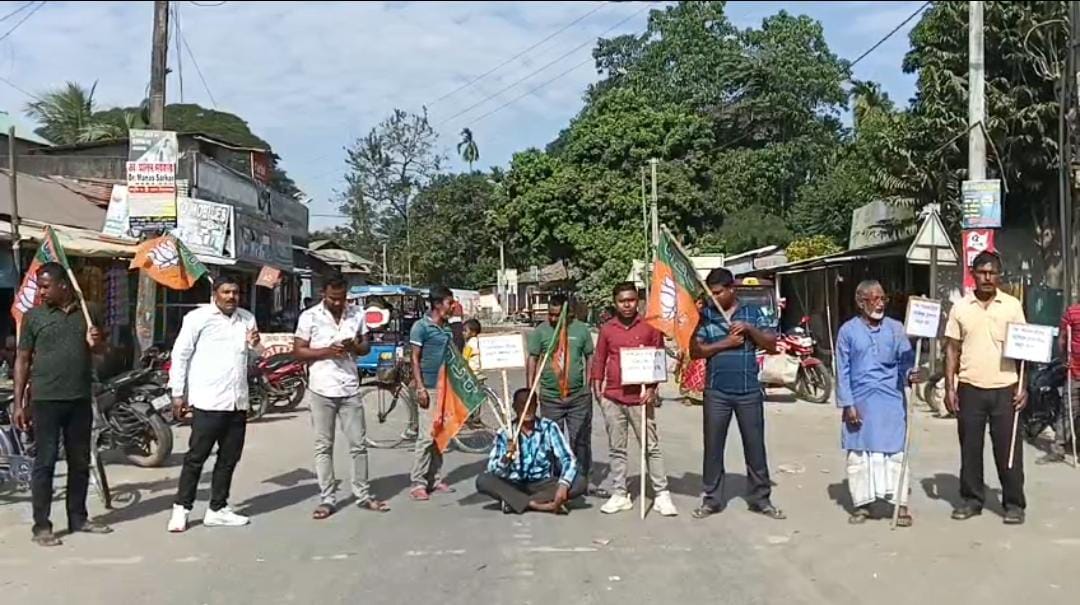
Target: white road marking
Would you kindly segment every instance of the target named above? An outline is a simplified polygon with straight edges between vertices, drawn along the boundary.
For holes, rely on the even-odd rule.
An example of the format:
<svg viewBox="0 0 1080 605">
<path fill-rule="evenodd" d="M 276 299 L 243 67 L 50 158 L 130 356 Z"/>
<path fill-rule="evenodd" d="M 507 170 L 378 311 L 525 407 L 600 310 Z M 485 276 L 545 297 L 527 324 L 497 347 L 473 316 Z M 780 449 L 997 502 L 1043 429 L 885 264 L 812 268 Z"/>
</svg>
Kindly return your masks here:
<svg viewBox="0 0 1080 605">
<path fill-rule="evenodd" d="M 462 555 L 466 553 L 466 550 L 463 549 L 459 550 L 446 550 L 424 551 L 413 551 L 415 550 L 406 551 L 405 556 L 415 557 L 449 555 Z"/>
<path fill-rule="evenodd" d="M 126 558 L 77 558 L 79 557 L 61 559 L 61 563 L 70 564 L 91 566 L 98 565 L 134 565 L 143 562 L 144 558 L 140 555 Z"/>
<path fill-rule="evenodd" d="M 179 558 L 175 559 L 175 562 L 180 563 L 192 563 L 200 561 L 202 557 L 194 556 L 188 556 L 190 557 Z"/>
<path fill-rule="evenodd" d="M 586 547 L 556 547 L 543 546 L 539 547 L 532 547 L 524 549 L 528 552 L 541 553 L 581 553 L 598 552 L 598 548 Z"/>
</svg>

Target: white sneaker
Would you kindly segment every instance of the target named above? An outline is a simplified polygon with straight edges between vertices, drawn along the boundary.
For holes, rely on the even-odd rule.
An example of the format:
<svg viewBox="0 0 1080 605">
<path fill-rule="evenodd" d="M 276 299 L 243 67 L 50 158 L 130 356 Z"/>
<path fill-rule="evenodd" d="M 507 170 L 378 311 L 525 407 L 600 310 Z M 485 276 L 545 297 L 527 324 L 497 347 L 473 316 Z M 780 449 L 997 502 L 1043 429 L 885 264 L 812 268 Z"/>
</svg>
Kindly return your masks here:
<svg viewBox="0 0 1080 605">
<path fill-rule="evenodd" d="M 210 527 L 237 527 L 249 524 L 249 518 L 236 513 L 227 506 L 217 511 L 208 509 L 204 518 L 203 525 Z"/>
<path fill-rule="evenodd" d="M 607 502 L 601 507 L 601 512 L 607 514 L 615 514 L 621 512 L 628 511 L 633 509 L 633 503 L 629 496 L 625 494 L 616 494 L 611 496 Z"/>
<path fill-rule="evenodd" d="M 678 516 L 678 511 L 671 498 L 669 491 L 665 490 L 656 494 L 653 504 L 653 506 L 660 515 L 669 517 Z"/>
<path fill-rule="evenodd" d="M 170 533 L 180 533 L 186 531 L 188 523 L 189 510 L 180 505 L 174 504 L 168 524 L 167 528 Z"/>
</svg>

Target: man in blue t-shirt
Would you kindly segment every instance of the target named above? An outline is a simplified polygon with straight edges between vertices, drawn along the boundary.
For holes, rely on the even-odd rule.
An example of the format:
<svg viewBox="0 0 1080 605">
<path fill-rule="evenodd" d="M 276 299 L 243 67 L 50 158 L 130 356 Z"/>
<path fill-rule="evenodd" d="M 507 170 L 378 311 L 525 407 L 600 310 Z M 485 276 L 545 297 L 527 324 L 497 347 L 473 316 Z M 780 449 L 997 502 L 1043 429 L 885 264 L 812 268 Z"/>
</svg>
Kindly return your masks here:
<svg viewBox="0 0 1080 605">
<path fill-rule="evenodd" d="M 438 478 L 444 458 L 432 438 L 432 426 L 438 378 L 452 335 L 448 322 L 454 298 L 450 290 L 442 285 L 431 288 L 429 296 L 431 311 L 414 323 L 410 331 L 412 378 L 412 390 L 419 408 L 418 431 L 415 448 L 415 456 L 411 474 L 410 498 L 419 501 L 429 501 L 431 493 L 452 491 L 446 483 Z"/>
<path fill-rule="evenodd" d="M 742 439 L 750 491 L 747 497 L 751 511 L 776 519 L 786 518 L 772 503 L 764 435 L 764 400 L 762 386 L 758 379 L 757 348 L 773 353 L 776 349 L 776 335 L 767 329 L 768 319 L 760 307 L 751 304 L 741 305 L 736 295 L 733 274 L 726 269 L 717 267 L 706 278 L 706 284 L 717 305 L 707 305 L 703 311 L 696 336 L 691 342 L 691 356 L 696 359 L 708 359 L 703 409 L 704 423 L 703 502 L 692 514 L 694 518 L 704 518 L 723 510 L 724 449 L 732 415 L 736 417 Z"/>
</svg>

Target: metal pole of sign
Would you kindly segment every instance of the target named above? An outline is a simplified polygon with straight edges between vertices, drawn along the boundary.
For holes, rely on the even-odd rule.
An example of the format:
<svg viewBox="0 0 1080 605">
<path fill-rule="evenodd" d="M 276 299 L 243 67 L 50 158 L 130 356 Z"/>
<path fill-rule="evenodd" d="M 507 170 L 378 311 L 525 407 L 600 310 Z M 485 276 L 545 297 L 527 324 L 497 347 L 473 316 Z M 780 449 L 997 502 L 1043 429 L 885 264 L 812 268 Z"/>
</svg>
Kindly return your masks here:
<svg viewBox="0 0 1080 605">
<path fill-rule="evenodd" d="M 9 177 L 11 204 L 11 213 L 10 218 L 12 242 L 13 266 L 14 275 L 21 273 L 21 261 L 19 215 L 17 185 L 17 170 L 15 138 L 16 127 L 10 126 L 8 133 Z"/>
</svg>

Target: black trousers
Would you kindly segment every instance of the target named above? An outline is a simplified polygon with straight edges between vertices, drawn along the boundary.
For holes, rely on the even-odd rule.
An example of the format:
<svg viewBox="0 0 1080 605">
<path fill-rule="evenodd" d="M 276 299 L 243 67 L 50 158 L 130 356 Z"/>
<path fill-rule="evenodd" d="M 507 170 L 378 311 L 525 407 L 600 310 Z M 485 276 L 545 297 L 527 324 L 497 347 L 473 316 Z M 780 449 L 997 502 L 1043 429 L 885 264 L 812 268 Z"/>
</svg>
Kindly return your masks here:
<svg viewBox="0 0 1080 605">
<path fill-rule="evenodd" d="M 189 449 L 184 459 L 175 503 L 189 509 L 193 508 L 203 467 L 215 444 L 219 447 L 212 475 L 210 509 L 216 511 L 226 507 L 234 471 L 241 457 L 245 439 L 247 416 L 246 411 L 217 412 L 194 409 Z"/>
<path fill-rule="evenodd" d="M 749 489 L 747 500 L 753 506 L 763 506 L 770 503 L 771 487 L 767 461 L 764 430 L 764 401 L 761 391 L 744 394 L 733 394 L 707 389 L 704 393 L 703 412 L 704 417 L 703 502 L 706 506 L 721 508 L 725 505 L 723 486 L 725 475 L 724 457 L 727 436 L 733 414 L 736 418 L 741 435 Z"/>
<path fill-rule="evenodd" d="M 53 483 L 60 439 L 63 439 L 67 465 L 66 504 L 69 529 L 76 529 L 87 521 L 86 499 L 88 490 L 93 414 L 91 403 L 89 399 L 58 401 L 36 401 L 31 404 L 31 410 L 36 450 L 33 466 L 31 483 L 33 516 L 34 520 L 33 530 L 34 534 L 52 530 L 50 515 L 53 498 Z"/>
<path fill-rule="evenodd" d="M 592 459 L 591 439 L 592 429 L 593 407 L 592 395 L 587 389 L 582 392 L 564 399 L 541 398 L 541 415 L 557 424 L 563 431 L 576 458 L 579 476 L 583 476 L 586 482 L 591 475 Z"/>
<path fill-rule="evenodd" d="M 957 425 L 961 450 L 960 494 L 967 505 L 981 509 L 985 503 L 984 462 L 984 443 L 988 423 L 997 472 L 1002 488 L 1002 503 L 1005 508 L 1025 508 L 1022 438 L 1017 430 L 1013 469 L 1008 469 L 1008 460 L 1013 427 L 1014 412 L 1012 401 L 1015 394 L 1015 386 L 995 389 L 983 389 L 962 383 L 958 386 L 959 410 Z"/>
<path fill-rule="evenodd" d="M 476 488 L 479 493 L 484 494 L 498 501 L 506 503 L 515 513 L 521 514 L 528 510 L 528 505 L 530 501 L 548 502 L 554 499 L 559 483 L 558 479 L 554 478 L 535 482 L 517 482 L 508 480 L 485 471 L 476 478 Z M 579 473 L 569 489 L 569 499 L 574 499 L 583 495 L 587 487 L 587 480 Z"/>
</svg>

